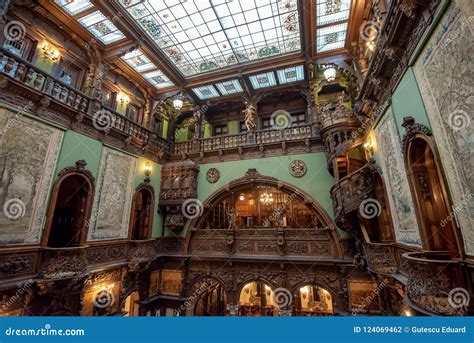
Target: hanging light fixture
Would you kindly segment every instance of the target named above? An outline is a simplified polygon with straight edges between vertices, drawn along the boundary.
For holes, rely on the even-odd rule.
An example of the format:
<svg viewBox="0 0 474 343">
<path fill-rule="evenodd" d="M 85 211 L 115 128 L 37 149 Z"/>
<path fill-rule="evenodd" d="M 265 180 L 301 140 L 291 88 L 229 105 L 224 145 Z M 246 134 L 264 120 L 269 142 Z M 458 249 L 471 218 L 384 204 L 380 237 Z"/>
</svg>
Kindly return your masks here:
<svg viewBox="0 0 474 343">
<path fill-rule="evenodd" d="M 173 106 L 175 110 L 180 111 L 183 106 L 183 93 L 179 92 L 175 97 L 173 101 Z"/>
<path fill-rule="evenodd" d="M 334 81 L 336 77 L 336 68 L 331 64 L 323 66 L 323 73 L 327 81 L 330 82 Z"/>
<path fill-rule="evenodd" d="M 266 191 L 260 195 L 260 201 L 264 203 L 265 205 L 269 205 L 269 204 L 273 203 L 274 199 L 273 198 L 273 194 Z"/>
</svg>

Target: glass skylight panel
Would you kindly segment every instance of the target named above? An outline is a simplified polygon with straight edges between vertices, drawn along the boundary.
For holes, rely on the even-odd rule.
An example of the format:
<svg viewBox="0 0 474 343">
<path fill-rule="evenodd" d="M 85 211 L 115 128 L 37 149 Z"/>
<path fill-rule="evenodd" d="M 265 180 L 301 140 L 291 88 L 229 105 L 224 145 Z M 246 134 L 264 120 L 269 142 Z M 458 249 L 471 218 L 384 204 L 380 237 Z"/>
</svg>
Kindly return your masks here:
<svg viewBox="0 0 474 343">
<path fill-rule="evenodd" d="M 334 25 L 318 29 L 317 30 L 317 52 L 322 52 L 336 49 L 344 47 L 347 29 L 347 23 L 342 23 L 344 24 Z"/>
<path fill-rule="evenodd" d="M 174 86 L 174 83 L 167 78 L 161 71 L 157 70 L 158 71 L 155 71 L 143 74 L 144 77 L 154 86 L 159 89 L 167 87 Z"/>
<path fill-rule="evenodd" d="M 55 0 L 55 3 L 58 5 L 65 11 L 69 14 L 73 16 L 82 12 L 94 6 L 90 1 L 86 0 Z"/>
<path fill-rule="evenodd" d="M 351 0 L 317 0 L 317 6 L 316 10 L 317 20 L 317 25 L 319 26 L 339 22 L 348 19 L 350 12 Z"/>
<path fill-rule="evenodd" d="M 294 82 L 304 80 L 304 70 L 303 66 L 293 66 L 295 67 L 291 67 L 283 69 L 278 70 L 277 72 L 279 83 L 282 84 Z"/>
<path fill-rule="evenodd" d="M 137 49 L 124 55 L 122 58 L 125 62 L 135 70 L 138 72 L 142 72 L 157 68 L 141 50 Z"/>
<path fill-rule="evenodd" d="M 238 93 L 243 92 L 242 86 L 238 80 L 228 80 L 230 81 L 226 81 L 215 84 L 215 85 L 218 89 L 222 95 L 229 95 Z"/>
<path fill-rule="evenodd" d="M 97 38 L 105 44 L 108 44 L 125 38 L 124 34 L 118 30 L 116 26 L 99 11 L 93 13 L 79 19 L 78 21 L 89 31 Z"/>
<path fill-rule="evenodd" d="M 254 89 L 264 88 L 274 86 L 277 84 L 276 81 L 275 76 L 273 72 L 268 72 L 264 73 L 250 76 L 249 78 Z"/>
<path fill-rule="evenodd" d="M 209 86 L 204 86 L 192 89 L 195 94 L 202 100 L 203 99 L 207 99 L 217 97 L 219 96 L 219 94 L 215 88 L 211 85 L 207 85 Z"/>
<path fill-rule="evenodd" d="M 187 0 L 189 1 L 119 0 L 127 11 L 147 33 L 175 66 L 186 76 L 194 75 L 204 72 L 223 68 L 248 61 L 301 51 L 297 0 L 217 1 Z"/>
</svg>

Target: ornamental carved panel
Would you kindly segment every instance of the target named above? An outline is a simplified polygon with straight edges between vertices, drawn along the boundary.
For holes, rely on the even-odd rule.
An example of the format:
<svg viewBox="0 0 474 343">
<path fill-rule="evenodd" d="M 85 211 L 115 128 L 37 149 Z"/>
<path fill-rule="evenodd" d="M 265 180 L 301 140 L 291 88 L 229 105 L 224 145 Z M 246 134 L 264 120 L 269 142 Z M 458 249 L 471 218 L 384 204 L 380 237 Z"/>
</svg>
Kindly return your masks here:
<svg viewBox="0 0 474 343">
<path fill-rule="evenodd" d="M 206 178 L 209 183 L 216 183 L 220 178 L 220 171 L 216 168 L 210 168 L 207 172 L 206 174 Z"/>
<path fill-rule="evenodd" d="M 295 160 L 291 162 L 289 166 L 289 171 L 292 176 L 297 178 L 301 177 L 305 175 L 307 171 L 307 168 L 306 163 L 300 160 Z"/>
</svg>

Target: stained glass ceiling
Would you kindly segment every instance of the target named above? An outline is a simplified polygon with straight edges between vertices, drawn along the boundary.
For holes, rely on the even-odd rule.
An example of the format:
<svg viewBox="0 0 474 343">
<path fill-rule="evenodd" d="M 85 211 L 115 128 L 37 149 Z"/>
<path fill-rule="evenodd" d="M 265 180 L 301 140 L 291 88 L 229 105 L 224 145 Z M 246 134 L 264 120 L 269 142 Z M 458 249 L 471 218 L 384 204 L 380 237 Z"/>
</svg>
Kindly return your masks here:
<svg viewBox="0 0 474 343">
<path fill-rule="evenodd" d="M 102 42 L 105 44 L 109 44 L 125 38 L 125 36 L 122 32 L 118 30 L 116 26 L 99 11 L 97 11 L 85 16 L 78 19 L 79 23 L 83 26 Z"/>
<path fill-rule="evenodd" d="M 94 6 L 90 1 L 86 0 L 55 0 L 55 3 L 58 5 L 69 14 L 74 16 L 75 15 L 80 13 Z"/>
<path fill-rule="evenodd" d="M 317 26 L 316 35 L 316 50 L 318 53 L 337 49 L 344 47 L 347 33 L 348 24 L 348 20 L 350 13 L 351 0 L 314 0 L 317 1 L 316 12 L 316 22 Z"/>
<path fill-rule="evenodd" d="M 218 0 L 207 1 L 203 0 L 189 0 L 185 2 L 177 0 L 119 0 L 127 11 L 137 22 L 184 76 L 190 76 L 213 70 L 217 70 L 229 66 L 293 52 L 301 51 L 297 0 L 252 0 L 240 1 Z"/>
<path fill-rule="evenodd" d="M 142 75 L 148 81 L 154 86 L 159 89 L 175 85 L 170 81 L 161 71 L 157 69 L 156 65 L 152 62 L 150 60 L 139 48 L 122 56 L 122 59 L 131 67 L 136 71 Z"/>
</svg>

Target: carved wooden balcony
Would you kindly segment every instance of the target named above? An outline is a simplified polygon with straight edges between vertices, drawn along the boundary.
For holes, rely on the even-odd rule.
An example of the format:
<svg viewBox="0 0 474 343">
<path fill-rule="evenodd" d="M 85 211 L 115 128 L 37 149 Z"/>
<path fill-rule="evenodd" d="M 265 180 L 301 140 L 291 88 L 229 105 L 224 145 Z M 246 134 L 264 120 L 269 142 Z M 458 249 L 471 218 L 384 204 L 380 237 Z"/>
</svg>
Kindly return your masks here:
<svg viewBox="0 0 474 343">
<path fill-rule="evenodd" d="M 366 259 L 369 269 L 374 272 L 381 274 L 395 274 L 398 270 L 397 253 L 393 243 L 368 243 L 365 245 L 366 253 Z"/>
<path fill-rule="evenodd" d="M 212 254 L 213 256 L 224 255 L 239 255 L 266 256 L 270 255 L 277 256 L 282 256 L 328 258 L 337 255 L 336 249 L 331 242 L 329 228 L 262 228 L 238 228 L 234 230 L 222 229 L 200 229 L 196 231 L 191 243 L 191 253 L 198 255 Z"/>
<path fill-rule="evenodd" d="M 222 157 L 226 156 L 232 159 L 238 159 L 245 157 L 246 151 L 252 150 L 252 154 L 264 154 L 268 151 L 272 155 L 278 155 L 317 151 L 322 151 L 321 138 L 314 125 L 305 125 L 296 127 L 279 130 L 260 130 L 252 132 L 206 138 L 183 142 L 175 143 L 173 149 L 174 158 L 179 160 L 182 156 L 199 157 L 202 159 L 210 158 L 212 162 L 212 157 L 217 155 Z M 258 146 L 258 151 L 254 151 L 256 146 Z"/>
<path fill-rule="evenodd" d="M 357 211 L 362 201 L 371 196 L 374 189 L 374 181 L 373 179 L 374 165 L 368 164 L 363 167 L 337 181 L 330 191 L 333 202 L 333 206 L 336 222 L 343 225 L 345 216 L 351 214 L 351 212 Z"/>
<path fill-rule="evenodd" d="M 410 252 L 402 255 L 401 266 L 403 273 L 407 275 L 408 279 L 407 288 L 407 297 L 413 307 L 426 314 L 431 315 L 466 315 L 473 312 L 469 310 L 469 301 L 472 296 L 472 292 L 465 277 L 467 269 L 464 271 L 460 262 L 455 260 L 451 260 L 448 253 L 440 252 Z"/>
<path fill-rule="evenodd" d="M 133 144 L 143 150 L 150 149 L 152 153 L 157 154 L 168 152 L 171 144 L 154 133 L 111 109 L 104 106 L 98 101 L 89 97 L 80 91 L 64 83 L 52 75 L 42 70 L 5 49 L 0 48 L 0 88 L 3 88 L 0 99 L 17 107 L 23 112 L 33 112 L 39 116 L 90 135 L 98 136 L 105 134 L 110 137 L 110 143 L 123 147 L 124 145 L 129 146 Z M 103 120 L 103 125 L 97 125 L 98 118 Z"/>
<path fill-rule="evenodd" d="M 79 276 L 85 273 L 87 268 L 86 251 L 88 246 L 84 245 L 80 246 L 61 248 L 42 248 L 42 262 L 38 272 L 38 277 L 42 279 L 64 279 Z"/>
</svg>

